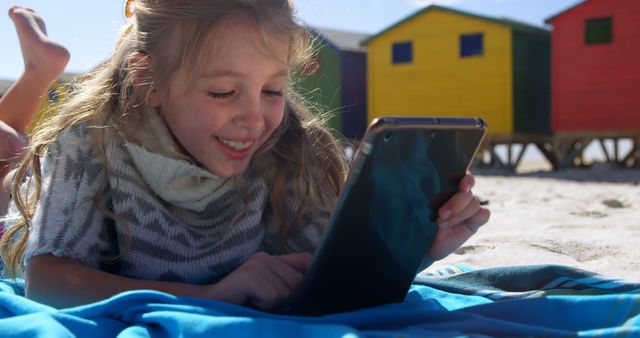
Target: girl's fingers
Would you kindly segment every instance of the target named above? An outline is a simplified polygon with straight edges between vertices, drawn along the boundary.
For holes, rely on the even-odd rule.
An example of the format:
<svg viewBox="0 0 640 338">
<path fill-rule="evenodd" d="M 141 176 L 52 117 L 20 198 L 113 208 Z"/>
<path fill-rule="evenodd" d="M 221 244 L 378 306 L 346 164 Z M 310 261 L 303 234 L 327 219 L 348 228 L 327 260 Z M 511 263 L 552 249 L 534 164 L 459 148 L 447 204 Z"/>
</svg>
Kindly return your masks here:
<svg viewBox="0 0 640 338">
<path fill-rule="evenodd" d="M 475 179 L 473 175 L 472 176 L 470 172 L 467 172 L 467 173 L 461 180 L 459 184 L 459 190 L 462 192 L 470 192 L 471 190 L 475 185 Z"/>
<path fill-rule="evenodd" d="M 440 224 L 447 221 L 455 215 L 461 212 L 474 198 L 473 194 L 469 191 L 470 192 L 459 192 L 452 196 L 438 211 L 438 215 L 439 217 L 437 221 Z"/>
<path fill-rule="evenodd" d="M 260 298 L 264 297 L 269 298 L 277 298 L 277 295 L 286 292 L 287 288 L 276 274 L 278 270 L 287 270 L 278 266 L 279 265 L 286 265 L 266 253 L 261 252 L 251 257 L 254 261 L 251 268 L 257 278 L 250 282 L 253 286 L 255 294 Z M 262 287 L 259 287 L 256 283 L 261 280 Z"/>
<path fill-rule="evenodd" d="M 265 253 L 259 253 L 252 257 L 255 261 L 253 265 L 255 279 L 252 284 L 253 291 L 249 298 L 249 303 L 259 308 L 264 309 L 272 308 L 286 299 L 291 297 L 294 291 L 299 285 L 304 277 L 303 272 L 308 265 L 311 255 L 307 253 L 295 254 L 280 256 L 272 256 Z"/>
<path fill-rule="evenodd" d="M 269 280 L 280 293 L 281 294 L 287 294 L 292 292 L 302 280 L 303 274 L 300 270 L 290 264 L 291 263 L 300 265 L 300 259 L 295 257 L 275 256 L 271 256 L 265 253 L 266 257 L 263 272 L 265 279 Z"/>
<path fill-rule="evenodd" d="M 304 270 L 299 269 L 291 265 L 283 260 L 282 257 L 274 257 L 278 261 L 273 267 L 273 273 L 277 279 L 278 278 L 280 283 L 286 288 L 284 296 L 287 297 L 291 295 L 300 284 L 302 282 L 304 275 Z"/>
<path fill-rule="evenodd" d="M 481 208 L 478 212 L 469 218 L 465 220 L 462 224 L 473 232 L 477 232 L 480 227 L 488 222 L 491 213 L 489 209 L 485 208 Z"/>
<path fill-rule="evenodd" d="M 306 272 L 310 264 L 312 259 L 312 254 L 305 252 L 300 252 L 302 253 L 297 253 L 278 256 L 282 261 L 290 266 L 295 269 L 301 272 Z"/>
<path fill-rule="evenodd" d="M 273 264 L 271 267 L 272 271 L 271 272 L 286 289 L 285 292 L 286 292 L 285 296 L 289 296 L 299 286 L 310 263 L 312 256 L 308 253 L 296 253 L 292 254 L 279 256 L 271 256 L 274 260 Z"/>
<path fill-rule="evenodd" d="M 455 214 L 459 212 L 466 207 L 472 197 L 471 190 L 475 185 L 475 179 L 472 174 L 469 171 L 460 181 L 458 188 L 459 192 L 457 193 L 439 209 L 438 214 L 439 217 L 438 222 L 445 221 Z"/>
<path fill-rule="evenodd" d="M 464 198 L 467 202 L 466 206 L 461 210 L 453 214 L 450 218 L 442 220 L 442 222 L 439 222 L 439 225 L 446 226 L 458 224 L 464 222 L 473 216 L 478 213 L 481 207 L 479 200 L 475 196 L 471 195 L 471 198 L 468 199 Z"/>
</svg>

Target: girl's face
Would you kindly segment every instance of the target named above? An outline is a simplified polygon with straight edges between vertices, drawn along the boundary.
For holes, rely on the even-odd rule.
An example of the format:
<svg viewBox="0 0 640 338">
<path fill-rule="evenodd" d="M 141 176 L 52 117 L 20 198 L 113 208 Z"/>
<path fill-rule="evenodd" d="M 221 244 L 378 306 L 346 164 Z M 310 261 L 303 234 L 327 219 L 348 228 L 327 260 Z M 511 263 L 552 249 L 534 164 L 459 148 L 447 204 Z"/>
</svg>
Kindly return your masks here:
<svg viewBox="0 0 640 338">
<path fill-rule="evenodd" d="M 203 70 L 197 73 L 196 79 L 186 79 L 178 71 L 167 85 L 161 85 L 149 96 L 149 103 L 157 107 L 174 136 L 188 153 L 202 165 L 218 176 L 229 177 L 241 174 L 246 170 L 254 153 L 270 136 L 282 120 L 285 108 L 285 94 L 288 78 L 288 45 L 284 37 L 270 38 L 266 47 L 255 26 L 243 18 L 229 21 L 218 35 L 222 37 L 212 50 Z"/>
</svg>

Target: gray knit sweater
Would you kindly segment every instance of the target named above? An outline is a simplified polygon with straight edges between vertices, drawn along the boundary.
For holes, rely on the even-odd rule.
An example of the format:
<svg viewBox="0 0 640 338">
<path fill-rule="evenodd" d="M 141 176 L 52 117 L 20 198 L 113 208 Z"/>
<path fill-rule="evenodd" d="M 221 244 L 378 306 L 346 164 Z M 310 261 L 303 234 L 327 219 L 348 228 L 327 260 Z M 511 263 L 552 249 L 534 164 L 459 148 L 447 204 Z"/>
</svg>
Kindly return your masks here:
<svg viewBox="0 0 640 338">
<path fill-rule="evenodd" d="M 268 199 L 267 183 L 249 169 L 244 176 L 233 179 L 223 179 L 186 161 L 150 151 L 143 145 L 153 138 L 156 147 L 162 144 L 177 148 L 162 123 L 150 129 L 143 144 L 127 142 L 118 136 L 109 137 L 106 148 L 109 171 L 93 153 L 90 143 L 91 134 L 86 126 L 75 126 L 66 131 L 49 147 L 43 162 L 43 187 L 30 232 L 25 261 L 34 256 L 48 253 L 77 260 L 88 266 L 125 276 L 148 280 L 187 282 L 197 284 L 216 282 L 240 265 L 258 251 L 276 253 L 276 227 Z M 294 251 L 313 251 L 318 243 L 330 215 L 311 207 L 286 244 Z M 115 221 L 107 217 L 91 203 L 104 178 L 106 174 L 106 191 L 100 201 L 100 206 L 116 215 Z M 297 202 L 289 198 L 289 206 L 295 209 Z"/>
</svg>

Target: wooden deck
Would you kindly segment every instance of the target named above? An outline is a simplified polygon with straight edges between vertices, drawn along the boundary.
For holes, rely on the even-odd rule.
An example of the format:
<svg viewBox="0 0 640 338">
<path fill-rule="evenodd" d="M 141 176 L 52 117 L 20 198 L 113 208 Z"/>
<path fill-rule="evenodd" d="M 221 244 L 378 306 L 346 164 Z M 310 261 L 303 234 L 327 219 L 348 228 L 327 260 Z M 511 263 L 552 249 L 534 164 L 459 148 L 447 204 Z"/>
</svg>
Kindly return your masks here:
<svg viewBox="0 0 640 338">
<path fill-rule="evenodd" d="M 553 169 L 559 169 L 585 165 L 584 158 L 584 151 L 593 141 L 599 144 L 605 156 L 606 162 L 618 164 L 623 167 L 640 167 L 640 130 L 631 130 L 629 131 L 559 132 L 551 134 L 523 134 L 501 135 L 488 135 L 483 144 L 483 154 L 489 153 L 488 158 L 482 155 L 478 159 L 484 164 L 504 168 L 515 171 L 520 164 L 528 147 L 533 146 L 537 148 L 549 163 Z M 632 147 L 627 153 L 621 154 L 619 145 L 623 141 L 627 142 L 631 141 Z M 500 156 L 496 150 L 497 146 L 507 146 L 506 156 Z M 613 150 L 606 146 L 605 142 L 613 143 Z"/>
</svg>

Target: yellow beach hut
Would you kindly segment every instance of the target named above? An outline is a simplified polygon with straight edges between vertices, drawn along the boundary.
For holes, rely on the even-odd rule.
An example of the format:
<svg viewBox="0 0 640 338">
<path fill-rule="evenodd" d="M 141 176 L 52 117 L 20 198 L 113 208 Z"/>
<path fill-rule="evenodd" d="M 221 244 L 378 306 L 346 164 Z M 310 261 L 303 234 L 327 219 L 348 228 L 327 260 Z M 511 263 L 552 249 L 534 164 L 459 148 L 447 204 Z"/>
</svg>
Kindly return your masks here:
<svg viewBox="0 0 640 338">
<path fill-rule="evenodd" d="M 367 63 L 368 93 L 368 121 L 383 115 L 401 116 L 480 116 L 488 122 L 490 134 L 535 133 L 550 133 L 550 31 L 545 29 L 505 19 L 496 19 L 433 5 L 423 9 L 362 42 L 368 48 Z"/>
</svg>

